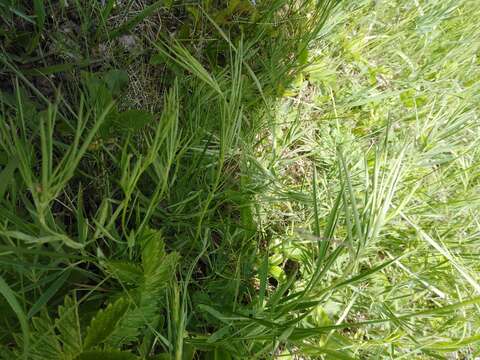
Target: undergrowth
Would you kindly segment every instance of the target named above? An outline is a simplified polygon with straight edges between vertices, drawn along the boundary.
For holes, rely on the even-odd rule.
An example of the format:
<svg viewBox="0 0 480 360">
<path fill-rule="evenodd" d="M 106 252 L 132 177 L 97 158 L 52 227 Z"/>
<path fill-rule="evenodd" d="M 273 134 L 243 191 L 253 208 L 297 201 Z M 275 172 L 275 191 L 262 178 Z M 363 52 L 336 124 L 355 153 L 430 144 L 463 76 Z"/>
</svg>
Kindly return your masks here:
<svg viewBox="0 0 480 360">
<path fill-rule="evenodd" d="M 473 358 L 479 355 L 479 177 L 478 166 L 479 10 L 474 1 L 360 1 L 353 3 L 330 0 L 200 1 L 97 1 L 10 0 L 1 2 L 0 138 L 0 357 L 7 359 L 286 359 Z"/>
</svg>

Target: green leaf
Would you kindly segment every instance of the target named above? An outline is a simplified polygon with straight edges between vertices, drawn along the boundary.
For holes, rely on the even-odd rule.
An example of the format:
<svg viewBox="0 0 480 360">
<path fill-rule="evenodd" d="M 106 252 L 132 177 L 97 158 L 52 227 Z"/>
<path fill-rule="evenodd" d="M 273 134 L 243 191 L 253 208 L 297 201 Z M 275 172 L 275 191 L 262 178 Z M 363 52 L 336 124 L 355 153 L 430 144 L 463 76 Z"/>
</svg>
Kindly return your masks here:
<svg viewBox="0 0 480 360">
<path fill-rule="evenodd" d="M 348 360 L 353 360 L 354 358 L 349 356 L 348 354 L 342 351 L 339 351 L 331 349 L 324 347 L 312 347 L 304 346 L 306 347 L 302 349 L 302 353 L 306 355 L 315 355 L 319 356 L 321 355 L 328 356 L 325 358 L 329 359 Z"/>
<path fill-rule="evenodd" d="M 139 242 L 143 245 L 142 250 L 143 282 L 139 290 L 140 294 L 140 301 L 128 311 L 115 330 L 108 342 L 111 346 L 117 348 L 122 345 L 130 343 L 136 340 L 140 333 L 140 330 L 146 326 L 154 326 L 160 320 L 159 305 L 164 290 L 170 282 L 174 275 L 174 271 L 179 257 L 177 253 L 166 254 L 161 232 L 156 230 L 148 229 L 143 232 Z"/>
<path fill-rule="evenodd" d="M 148 6 L 144 9 L 136 16 L 127 21 L 109 34 L 110 39 L 113 39 L 122 35 L 123 34 L 128 32 L 147 17 L 152 15 L 156 10 L 163 6 L 164 0 L 160 0 Z"/>
<path fill-rule="evenodd" d="M 36 314 L 57 292 L 64 284 L 70 275 L 70 270 L 67 270 L 57 278 L 53 283 L 38 299 L 33 305 L 30 309 L 27 315 L 29 319 Z"/>
<path fill-rule="evenodd" d="M 406 90 L 400 94 L 400 99 L 404 106 L 408 108 L 413 108 L 415 105 L 415 100 L 416 90 L 414 89 L 408 89 Z"/>
<path fill-rule="evenodd" d="M 162 354 L 157 355 L 154 357 L 149 360 L 174 360 L 174 359 L 170 354 L 166 353 L 162 353 Z"/>
<path fill-rule="evenodd" d="M 206 359 L 209 360 L 231 360 L 232 358 L 231 353 L 225 349 L 219 347 L 217 348 L 216 348 L 212 351 L 207 353 L 206 355 Z"/>
<path fill-rule="evenodd" d="M 201 80 L 207 84 L 221 96 L 224 96 L 219 84 L 207 69 L 184 47 L 180 43 L 176 42 L 174 46 L 170 46 L 160 42 L 155 45 L 158 51 L 184 69 L 190 72 Z"/>
<path fill-rule="evenodd" d="M 160 231 L 148 229 L 142 235 L 143 248 L 142 251 L 142 263 L 144 271 L 144 287 L 146 292 L 151 293 L 158 293 L 159 290 L 163 289 L 170 279 L 172 278 L 174 269 L 178 261 L 179 255 L 174 252 L 166 255 L 162 235 Z"/>
<path fill-rule="evenodd" d="M 136 285 L 140 284 L 142 280 L 143 274 L 141 267 L 131 262 L 123 261 L 117 261 L 113 260 L 111 261 L 105 261 L 104 265 L 108 273 L 118 280 L 120 283 L 132 285 Z"/>
<path fill-rule="evenodd" d="M 144 281 L 142 298 L 149 297 L 158 297 L 163 289 L 165 289 L 168 284 L 174 276 L 175 272 L 175 267 L 177 266 L 179 258 L 179 253 L 173 252 L 162 256 L 163 248 L 163 240 L 161 243 L 156 241 L 151 243 L 152 245 L 145 248 L 146 249 L 151 249 L 152 253 L 147 256 L 143 255 L 144 263 Z"/>
<path fill-rule="evenodd" d="M 3 151 L 0 150 L 0 165 L 7 165 L 9 161 L 9 159 L 8 154 Z"/>
<path fill-rule="evenodd" d="M 25 314 L 22 308 L 16 299 L 15 294 L 2 277 L 0 277 L 0 293 L 5 299 L 17 316 L 19 320 L 22 329 L 24 350 L 25 354 L 28 353 L 29 341 L 28 343 L 29 335 L 29 331 L 27 319 Z"/>
<path fill-rule="evenodd" d="M 167 63 L 168 60 L 169 62 L 169 58 L 167 57 L 162 53 L 155 53 L 157 54 L 153 54 L 150 59 L 149 62 L 151 65 L 159 65 Z"/>
<path fill-rule="evenodd" d="M 13 179 L 13 175 L 15 171 L 18 166 L 18 159 L 11 157 L 13 158 L 10 158 L 7 165 L 0 173 L 0 199 L 3 199 L 3 197 L 5 193 L 7 187 Z"/>
<path fill-rule="evenodd" d="M 112 350 L 110 351 L 90 351 L 84 352 L 75 358 L 75 360 L 132 360 L 139 359 L 138 357 L 131 353 Z"/>
<path fill-rule="evenodd" d="M 154 328 L 159 319 L 158 312 L 158 297 L 148 302 L 144 302 L 139 306 L 132 306 L 130 310 L 128 310 L 122 319 L 118 323 L 111 335 L 106 341 L 108 345 L 114 348 L 118 348 L 123 345 L 132 343 L 138 339 L 141 330 L 145 327 L 149 325 Z"/>
<path fill-rule="evenodd" d="M 167 353 L 164 353 L 157 355 L 149 359 L 152 360 L 174 360 L 174 357 Z"/>
<path fill-rule="evenodd" d="M 138 130 L 149 124 L 153 122 L 154 118 L 153 114 L 146 111 L 133 109 L 122 112 L 118 114 L 112 119 L 114 124 L 124 130 L 130 131 L 134 130 Z"/>
<path fill-rule="evenodd" d="M 29 354 L 32 360 L 59 360 L 63 359 L 61 346 L 57 336 L 51 319 L 47 315 L 42 317 L 36 317 L 32 319 L 33 326 L 35 330 L 32 337 L 32 345 Z"/>
<path fill-rule="evenodd" d="M 380 265 L 374 267 L 366 270 L 337 284 L 333 285 L 332 288 L 337 288 L 343 287 L 350 284 L 365 280 L 371 275 L 380 271 L 391 264 L 397 260 L 397 258 L 390 260 L 380 264 Z"/>
<path fill-rule="evenodd" d="M 106 309 L 100 309 L 93 319 L 92 319 L 85 338 L 84 345 L 84 349 L 89 349 L 101 343 L 111 335 L 119 322 L 125 314 L 129 306 L 129 302 L 123 298 L 119 298 L 115 303 L 108 305 Z"/>
<path fill-rule="evenodd" d="M 101 113 L 113 100 L 111 92 L 108 88 L 105 82 L 95 74 L 87 72 L 83 72 L 81 75 L 82 79 L 82 83 L 88 95 L 88 98 L 92 106 L 96 107 L 98 113 Z"/>
<path fill-rule="evenodd" d="M 194 346 L 189 345 L 184 343 L 183 347 L 182 356 L 182 360 L 193 360 L 195 356 L 196 351 Z M 227 358 L 224 359 L 227 360 Z"/>
<path fill-rule="evenodd" d="M 102 10 L 102 18 L 105 19 L 109 18 L 109 16 L 111 12 L 115 5 L 115 0 L 107 0 L 105 5 Z M 99 31 L 104 28 L 99 26 L 97 31 Z"/>
<path fill-rule="evenodd" d="M 55 320 L 55 325 L 60 335 L 60 340 L 63 346 L 63 351 L 65 355 L 76 356 L 82 351 L 82 344 L 78 312 L 76 300 L 67 296 L 64 301 L 64 305 L 60 306 L 58 312 L 59 317 Z"/>
<path fill-rule="evenodd" d="M 304 65 L 307 64 L 309 56 L 309 52 L 307 48 L 305 47 L 301 49 L 300 50 L 298 54 L 298 61 L 300 65 Z"/>
<path fill-rule="evenodd" d="M 159 261 L 158 265 L 149 269 L 149 273 L 145 272 L 144 279 L 144 288 L 142 296 L 142 300 L 148 297 L 157 298 L 160 294 L 163 289 L 165 289 L 174 275 L 174 271 L 179 259 L 179 255 L 176 253 L 171 253 Z"/>
<path fill-rule="evenodd" d="M 44 26 L 46 14 L 45 16 L 45 9 L 44 0 L 35 0 L 33 1 L 34 5 L 34 9 L 36 18 L 36 23 L 40 31 L 42 31 Z"/>
<path fill-rule="evenodd" d="M 227 322 L 227 317 L 212 307 L 205 304 L 202 304 L 198 305 L 198 308 L 205 312 L 206 312 L 214 317 L 219 320 L 228 325 L 230 324 L 228 320 Z"/>
<path fill-rule="evenodd" d="M 212 344 L 210 343 L 214 343 L 220 340 L 226 336 L 230 333 L 231 329 L 229 325 L 225 326 L 226 327 L 221 328 L 209 336 L 207 340 L 207 343 Z"/>
<path fill-rule="evenodd" d="M 125 71 L 121 70 L 114 69 L 107 72 L 103 77 L 105 82 L 107 86 L 114 96 L 119 95 L 122 90 L 128 85 L 129 81 L 128 75 Z"/>
<path fill-rule="evenodd" d="M 143 244 L 142 255 L 142 263 L 145 275 L 146 276 L 154 272 L 157 267 L 161 264 L 162 260 L 165 256 L 165 251 L 162 233 L 158 231 L 151 229 L 147 229 L 142 233 L 141 240 Z"/>
</svg>

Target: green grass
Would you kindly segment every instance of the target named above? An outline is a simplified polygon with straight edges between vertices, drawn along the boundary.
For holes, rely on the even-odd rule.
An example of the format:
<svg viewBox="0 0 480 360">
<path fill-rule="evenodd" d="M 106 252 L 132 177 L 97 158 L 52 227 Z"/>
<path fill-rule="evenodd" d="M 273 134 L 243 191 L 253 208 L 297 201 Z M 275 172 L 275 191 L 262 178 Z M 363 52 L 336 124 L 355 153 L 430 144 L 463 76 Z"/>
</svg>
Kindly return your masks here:
<svg viewBox="0 0 480 360">
<path fill-rule="evenodd" d="M 0 357 L 7 359 L 422 359 L 470 359 L 480 355 L 480 278 L 479 247 L 480 219 L 479 149 L 480 28 L 477 21 L 480 11 L 474 0 L 450 1 L 431 0 L 338 2 L 298 0 L 238 1 L 184 1 L 70 2 L 12 0 L 1 3 L 0 137 Z"/>
<path fill-rule="evenodd" d="M 325 338 L 324 347 L 344 350 L 356 358 L 442 358 L 450 353 L 459 358 L 478 356 L 478 306 L 419 317 L 404 316 L 478 297 L 478 217 L 478 98 L 478 26 L 474 20 L 479 11 L 473 2 L 411 2 L 364 2 L 349 6 L 335 15 L 330 35 L 311 56 L 319 59 L 307 69 L 288 93 L 290 97 L 278 111 L 278 123 L 283 124 L 276 135 L 276 155 L 262 153 L 260 162 L 277 175 L 269 193 L 264 194 L 269 204 L 263 208 L 265 221 L 275 226 L 277 242 L 272 250 L 280 248 L 283 256 L 273 255 L 272 262 L 281 267 L 287 258 L 299 262 L 303 278 L 308 281 L 312 272 L 305 264 L 318 260 L 318 253 L 304 254 L 310 243 L 320 241 L 345 247 L 322 280 L 321 291 L 352 275 L 391 260 L 396 260 L 364 281 L 325 294 L 323 308 L 330 318 L 314 325 L 362 323 L 373 319 L 386 322 L 364 326 Z M 316 199 L 313 205 L 307 195 L 313 193 Z M 330 230 L 333 216 L 336 232 Z"/>
</svg>

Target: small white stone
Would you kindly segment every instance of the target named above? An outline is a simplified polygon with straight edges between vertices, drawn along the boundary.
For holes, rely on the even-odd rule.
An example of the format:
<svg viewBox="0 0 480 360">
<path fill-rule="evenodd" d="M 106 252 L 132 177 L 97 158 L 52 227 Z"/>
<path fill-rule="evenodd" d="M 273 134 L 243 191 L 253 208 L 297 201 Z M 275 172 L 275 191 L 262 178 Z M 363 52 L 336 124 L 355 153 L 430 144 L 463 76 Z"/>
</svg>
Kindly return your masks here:
<svg viewBox="0 0 480 360">
<path fill-rule="evenodd" d="M 118 41 L 125 49 L 130 50 L 134 49 L 136 47 L 137 43 L 137 38 L 133 35 L 124 35 L 120 37 Z"/>
</svg>

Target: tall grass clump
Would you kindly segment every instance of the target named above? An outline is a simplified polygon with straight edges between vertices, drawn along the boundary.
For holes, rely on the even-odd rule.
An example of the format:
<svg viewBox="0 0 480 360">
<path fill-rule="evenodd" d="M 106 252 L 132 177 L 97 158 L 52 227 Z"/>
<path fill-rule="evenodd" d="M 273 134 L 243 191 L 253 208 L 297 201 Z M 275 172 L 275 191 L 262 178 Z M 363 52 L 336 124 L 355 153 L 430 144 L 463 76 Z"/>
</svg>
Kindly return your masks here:
<svg viewBox="0 0 480 360">
<path fill-rule="evenodd" d="M 273 310 L 288 288 L 279 289 L 272 298 L 268 282 L 267 240 L 257 231 L 254 195 L 263 189 L 251 182 L 249 173 L 258 134 L 266 134 L 273 127 L 272 104 L 306 64 L 308 52 L 336 1 L 232 1 L 227 4 L 211 1 L 95 2 L 13 1 L 0 5 L 1 30 L 0 207 L 0 257 L 1 357 L 8 359 L 160 359 L 261 358 L 274 356 L 302 338 L 290 331 L 297 326 L 295 318 L 303 303 Z"/>
</svg>

